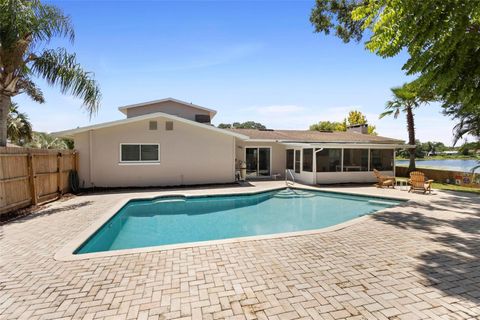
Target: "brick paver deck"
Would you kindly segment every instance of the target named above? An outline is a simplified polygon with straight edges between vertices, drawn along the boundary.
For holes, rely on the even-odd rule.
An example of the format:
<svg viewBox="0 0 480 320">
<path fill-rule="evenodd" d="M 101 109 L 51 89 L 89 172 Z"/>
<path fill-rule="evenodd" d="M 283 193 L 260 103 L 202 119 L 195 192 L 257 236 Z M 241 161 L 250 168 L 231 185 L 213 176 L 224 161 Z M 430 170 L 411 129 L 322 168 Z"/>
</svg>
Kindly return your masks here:
<svg viewBox="0 0 480 320">
<path fill-rule="evenodd" d="M 437 192 L 431 196 L 413 196 L 416 200 L 401 207 L 393 208 L 338 231 L 294 237 L 233 243 L 65 262 L 53 260 L 54 254 L 102 213 L 126 194 L 121 193 L 81 196 L 53 203 L 39 212 L 4 225 L 0 233 L 0 319 L 9 319 L 280 319 L 480 319 L 480 196 Z M 357 191 L 369 193 L 388 192 L 371 188 L 358 188 Z M 405 196 L 406 192 L 390 191 Z M 148 191 L 147 195 L 159 192 Z"/>
</svg>

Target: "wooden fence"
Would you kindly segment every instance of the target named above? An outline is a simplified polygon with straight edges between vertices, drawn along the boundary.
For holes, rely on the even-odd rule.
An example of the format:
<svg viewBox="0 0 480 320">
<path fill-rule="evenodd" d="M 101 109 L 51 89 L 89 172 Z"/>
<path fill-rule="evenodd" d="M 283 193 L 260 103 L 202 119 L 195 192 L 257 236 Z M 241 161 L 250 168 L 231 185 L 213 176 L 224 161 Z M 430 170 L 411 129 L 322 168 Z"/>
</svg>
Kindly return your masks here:
<svg viewBox="0 0 480 320">
<path fill-rule="evenodd" d="M 0 147 L 0 214 L 43 202 L 59 197 L 64 193 L 70 191 L 69 182 L 69 174 L 70 170 L 77 170 L 78 166 L 78 155 L 75 151 L 67 150 L 53 150 L 10 147 Z"/>
</svg>

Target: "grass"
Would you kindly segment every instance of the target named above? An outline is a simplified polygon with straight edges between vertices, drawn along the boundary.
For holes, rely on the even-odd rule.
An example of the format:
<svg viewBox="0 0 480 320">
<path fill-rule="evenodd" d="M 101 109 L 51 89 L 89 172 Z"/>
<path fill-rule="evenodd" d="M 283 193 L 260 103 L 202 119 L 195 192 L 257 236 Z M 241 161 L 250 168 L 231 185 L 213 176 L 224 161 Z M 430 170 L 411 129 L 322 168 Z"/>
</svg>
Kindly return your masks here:
<svg viewBox="0 0 480 320">
<path fill-rule="evenodd" d="M 460 186 L 452 184 L 434 182 L 433 184 L 432 182 L 432 188 L 435 189 L 445 190 L 454 191 L 466 192 L 480 194 L 480 188 L 475 188 L 463 186 Z"/>
<path fill-rule="evenodd" d="M 480 160 L 479 156 L 471 155 L 437 155 L 435 156 L 426 156 L 422 158 L 416 158 L 417 161 L 428 160 Z M 408 156 L 407 158 L 403 157 L 398 156 L 397 155 L 396 160 L 409 160 Z"/>
<path fill-rule="evenodd" d="M 434 189 L 452 191 L 463 192 L 467 192 L 471 193 L 480 194 L 480 188 L 476 188 L 464 186 L 459 186 L 454 184 L 450 184 L 438 182 L 433 182 L 432 184 L 432 188 Z M 404 177 L 398 177 L 396 178 L 403 179 L 407 179 Z"/>
</svg>

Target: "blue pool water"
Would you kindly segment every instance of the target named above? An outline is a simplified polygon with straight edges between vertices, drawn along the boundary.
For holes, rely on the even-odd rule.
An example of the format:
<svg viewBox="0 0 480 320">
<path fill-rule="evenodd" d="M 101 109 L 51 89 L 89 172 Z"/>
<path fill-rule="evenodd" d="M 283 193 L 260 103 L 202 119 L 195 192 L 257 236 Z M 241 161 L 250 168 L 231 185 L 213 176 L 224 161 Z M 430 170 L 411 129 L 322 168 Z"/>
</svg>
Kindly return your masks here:
<svg viewBox="0 0 480 320">
<path fill-rule="evenodd" d="M 135 200 L 128 203 L 82 245 L 75 253 L 77 254 L 192 242 L 299 231 L 317 229 L 330 226 L 398 204 L 402 201 L 296 189 L 284 189 L 251 195 L 240 195 L 205 197 L 169 197 L 150 200 Z"/>
</svg>

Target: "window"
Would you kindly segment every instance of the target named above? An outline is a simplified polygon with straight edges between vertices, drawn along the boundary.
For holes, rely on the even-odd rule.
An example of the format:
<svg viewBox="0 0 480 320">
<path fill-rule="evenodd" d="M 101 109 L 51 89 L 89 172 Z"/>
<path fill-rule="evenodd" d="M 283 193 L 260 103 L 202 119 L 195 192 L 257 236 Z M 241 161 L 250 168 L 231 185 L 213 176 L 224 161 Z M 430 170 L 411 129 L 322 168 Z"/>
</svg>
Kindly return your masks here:
<svg viewBox="0 0 480 320">
<path fill-rule="evenodd" d="M 312 172 L 313 166 L 313 149 L 303 149 L 303 171 L 310 172 Z"/>
<path fill-rule="evenodd" d="M 173 121 L 166 121 L 165 126 L 165 130 L 168 131 L 172 131 L 173 129 Z"/>
<path fill-rule="evenodd" d="M 368 149 L 344 149 L 343 171 L 347 172 L 354 171 L 368 171 Z"/>
<path fill-rule="evenodd" d="M 394 151 L 390 149 L 371 149 L 370 152 L 370 169 L 372 172 L 374 168 L 375 169 L 381 171 L 393 171 L 393 153 Z"/>
<path fill-rule="evenodd" d="M 121 162 L 159 162 L 159 144 L 121 144 Z"/>
<path fill-rule="evenodd" d="M 300 157 L 301 155 L 300 150 L 295 150 L 295 171 L 296 173 L 300 173 L 300 169 L 301 161 Z"/>
<path fill-rule="evenodd" d="M 289 169 L 293 170 L 294 168 L 294 151 L 293 149 L 290 149 L 286 150 L 286 168 Z"/>
<path fill-rule="evenodd" d="M 157 130 L 157 121 L 149 121 L 149 130 Z"/>
<path fill-rule="evenodd" d="M 271 149 L 262 147 L 247 147 L 245 153 L 247 177 L 267 176 L 271 176 L 270 167 L 270 155 Z"/>
<path fill-rule="evenodd" d="M 195 117 L 195 121 L 201 123 L 210 123 L 211 119 L 210 120 L 210 115 L 196 114 Z"/>
<path fill-rule="evenodd" d="M 341 153 L 342 155 L 341 149 L 324 149 L 316 153 L 316 168 L 317 172 L 341 172 Z"/>
</svg>

